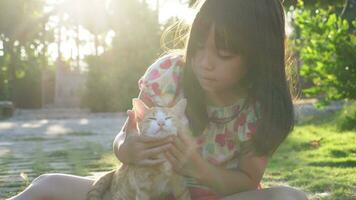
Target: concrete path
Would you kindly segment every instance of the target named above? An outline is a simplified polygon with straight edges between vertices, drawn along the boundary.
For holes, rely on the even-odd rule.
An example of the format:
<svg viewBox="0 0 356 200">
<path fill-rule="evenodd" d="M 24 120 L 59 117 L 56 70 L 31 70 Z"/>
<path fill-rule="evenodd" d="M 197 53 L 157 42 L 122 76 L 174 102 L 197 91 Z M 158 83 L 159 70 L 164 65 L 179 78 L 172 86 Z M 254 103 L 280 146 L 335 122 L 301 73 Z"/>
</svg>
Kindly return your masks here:
<svg viewBox="0 0 356 200">
<path fill-rule="evenodd" d="M 126 113 L 92 114 L 81 111 L 74 112 L 69 110 L 18 110 L 16 114 L 13 118 L 0 122 L 0 199 L 6 198 L 20 191 L 31 181 L 40 174 L 46 172 L 65 173 L 89 176 L 89 172 L 102 171 L 104 169 L 97 169 L 97 166 L 93 166 L 98 159 L 105 154 L 111 154 L 113 139 L 120 130 L 126 118 Z"/>
</svg>

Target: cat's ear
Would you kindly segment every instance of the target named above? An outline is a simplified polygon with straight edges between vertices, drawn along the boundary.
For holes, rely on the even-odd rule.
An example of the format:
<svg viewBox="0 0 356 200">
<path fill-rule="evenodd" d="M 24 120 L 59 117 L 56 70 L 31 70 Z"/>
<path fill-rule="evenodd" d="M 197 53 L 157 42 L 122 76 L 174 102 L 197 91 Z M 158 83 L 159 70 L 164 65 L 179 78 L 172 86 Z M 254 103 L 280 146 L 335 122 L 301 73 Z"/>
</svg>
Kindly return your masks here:
<svg viewBox="0 0 356 200">
<path fill-rule="evenodd" d="M 176 114 L 177 113 L 179 115 L 184 116 L 187 104 L 187 100 L 184 98 L 183 98 L 177 102 L 173 107 L 173 108 Z"/>
<path fill-rule="evenodd" d="M 138 120 L 142 120 L 145 115 L 145 113 L 149 110 L 149 106 L 148 108 L 143 101 L 137 98 L 132 99 L 133 109 Z"/>
</svg>

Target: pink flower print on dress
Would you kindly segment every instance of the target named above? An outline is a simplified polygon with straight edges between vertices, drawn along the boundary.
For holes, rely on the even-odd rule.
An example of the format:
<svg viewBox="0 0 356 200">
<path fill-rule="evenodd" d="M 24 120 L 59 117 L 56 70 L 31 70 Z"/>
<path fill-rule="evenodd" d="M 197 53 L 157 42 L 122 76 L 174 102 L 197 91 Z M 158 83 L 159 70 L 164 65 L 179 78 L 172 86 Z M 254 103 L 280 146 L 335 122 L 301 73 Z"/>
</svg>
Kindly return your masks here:
<svg viewBox="0 0 356 200">
<path fill-rule="evenodd" d="M 148 105 L 153 105 L 153 102 L 151 98 L 146 92 L 142 92 L 141 95 L 141 100 L 143 101 Z"/>
<path fill-rule="evenodd" d="M 151 84 L 151 87 L 155 95 L 160 96 L 161 94 L 161 92 L 160 87 L 158 83 L 155 82 Z"/>
<path fill-rule="evenodd" d="M 215 142 L 219 144 L 220 146 L 224 146 L 225 144 L 226 137 L 225 134 L 217 134 L 215 137 Z"/>
<path fill-rule="evenodd" d="M 204 143 L 205 139 L 204 137 L 200 136 L 199 135 L 196 139 L 196 143 L 199 147 L 200 146 Z"/>
<path fill-rule="evenodd" d="M 150 72 L 148 80 L 154 80 L 158 78 L 159 76 L 160 78 L 160 74 L 158 70 L 157 69 L 153 69 L 151 73 Z"/>
<path fill-rule="evenodd" d="M 172 61 L 170 59 L 166 59 L 165 61 L 160 64 L 160 68 L 163 69 L 167 69 L 172 65 Z"/>
<path fill-rule="evenodd" d="M 241 113 L 240 117 L 238 118 L 238 122 L 239 126 L 241 126 L 245 124 L 246 122 L 247 117 L 247 113 L 243 112 L 245 113 Z"/>
<path fill-rule="evenodd" d="M 241 113 L 237 120 L 235 122 L 234 126 L 234 130 L 236 131 L 238 130 L 240 126 L 242 126 L 246 123 L 247 115 L 247 114 L 243 112 L 244 113 Z"/>
<path fill-rule="evenodd" d="M 255 134 L 257 130 L 257 126 L 256 123 L 248 123 L 248 132 L 246 134 L 247 138 L 250 139 L 251 139 L 254 134 Z"/>
<path fill-rule="evenodd" d="M 215 142 L 219 144 L 221 146 L 228 146 L 226 147 L 230 150 L 234 149 L 235 145 L 233 141 L 233 136 L 232 132 L 231 132 L 227 130 L 226 131 L 226 132 L 222 134 L 217 134 L 215 138 Z"/>
<path fill-rule="evenodd" d="M 227 146 L 230 151 L 233 149 L 234 149 L 235 145 L 235 144 L 232 139 L 229 139 L 227 142 Z"/>
</svg>

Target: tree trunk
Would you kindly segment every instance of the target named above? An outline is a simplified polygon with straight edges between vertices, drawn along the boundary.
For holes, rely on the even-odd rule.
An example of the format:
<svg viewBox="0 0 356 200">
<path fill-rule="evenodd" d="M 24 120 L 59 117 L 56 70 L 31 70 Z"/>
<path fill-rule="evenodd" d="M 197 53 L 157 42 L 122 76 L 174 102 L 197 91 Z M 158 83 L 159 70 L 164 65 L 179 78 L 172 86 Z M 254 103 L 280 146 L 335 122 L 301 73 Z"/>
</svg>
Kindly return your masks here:
<svg viewBox="0 0 356 200">
<path fill-rule="evenodd" d="M 95 55 L 98 56 L 99 52 L 98 51 L 99 45 L 99 41 L 98 34 L 95 33 L 94 35 L 94 39 L 95 51 Z"/>
<path fill-rule="evenodd" d="M 62 58 L 61 49 L 61 45 L 62 29 L 62 15 L 61 13 L 59 17 L 58 32 L 58 37 L 57 46 L 58 50 L 57 48 L 57 53 L 58 55 L 57 60 L 61 60 Z"/>
<path fill-rule="evenodd" d="M 9 80 L 8 85 L 9 83 L 9 99 L 14 102 L 15 102 L 15 93 L 14 91 L 16 87 L 15 88 L 16 78 L 16 52 L 14 52 L 15 49 L 14 42 L 11 38 L 9 41 L 7 46 L 10 57 L 9 66 L 8 64 L 9 69 L 8 73 Z"/>
<path fill-rule="evenodd" d="M 77 65 L 77 69 L 79 69 L 80 65 L 79 67 L 80 63 L 80 44 L 79 31 L 80 25 L 79 27 L 79 22 L 77 22 L 76 30 L 77 34 L 76 40 L 77 50 L 77 55 L 76 59 Z"/>
</svg>

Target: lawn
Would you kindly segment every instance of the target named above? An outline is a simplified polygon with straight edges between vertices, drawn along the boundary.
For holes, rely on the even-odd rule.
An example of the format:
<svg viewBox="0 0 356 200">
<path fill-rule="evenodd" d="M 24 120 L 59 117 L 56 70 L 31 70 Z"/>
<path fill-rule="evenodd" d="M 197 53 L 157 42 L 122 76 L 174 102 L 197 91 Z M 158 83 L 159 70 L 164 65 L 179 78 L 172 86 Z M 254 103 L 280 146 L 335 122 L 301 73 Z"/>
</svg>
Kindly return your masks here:
<svg viewBox="0 0 356 200">
<path fill-rule="evenodd" d="M 311 199 L 332 199 L 341 200 L 356 199 L 356 131 L 341 131 L 335 126 L 335 114 L 327 117 L 323 116 L 323 120 L 314 120 L 306 124 L 297 125 L 293 132 L 281 146 L 270 161 L 263 180 L 264 187 L 286 184 L 306 191 Z M 23 138 L 15 138 L 22 141 L 35 146 L 29 156 L 16 157 L 10 153 L 0 158 L 0 199 L 8 197 L 25 188 L 33 178 L 43 173 L 54 172 L 61 172 L 87 176 L 92 172 L 105 171 L 109 170 L 117 164 L 115 159 L 111 152 L 111 144 L 106 145 L 94 143 L 83 138 L 93 136 L 89 133 L 73 133 L 70 140 L 64 137 L 56 138 L 31 137 Z M 54 145 L 59 143 L 62 148 L 55 148 L 51 150 L 43 148 L 46 141 Z M 80 138 L 75 145 L 69 142 L 76 138 Z"/>
<path fill-rule="evenodd" d="M 330 116 L 320 120 L 314 120 L 314 122 L 302 125 L 298 125 L 293 132 L 288 138 L 280 147 L 269 164 L 265 175 L 263 181 L 267 185 L 283 182 L 289 185 L 300 188 L 309 193 L 310 199 L 323 199 L 341 200 L 356 199 L 356 131 L 339 131 L 335 124 L 335 117 Z"/>
</svg>

